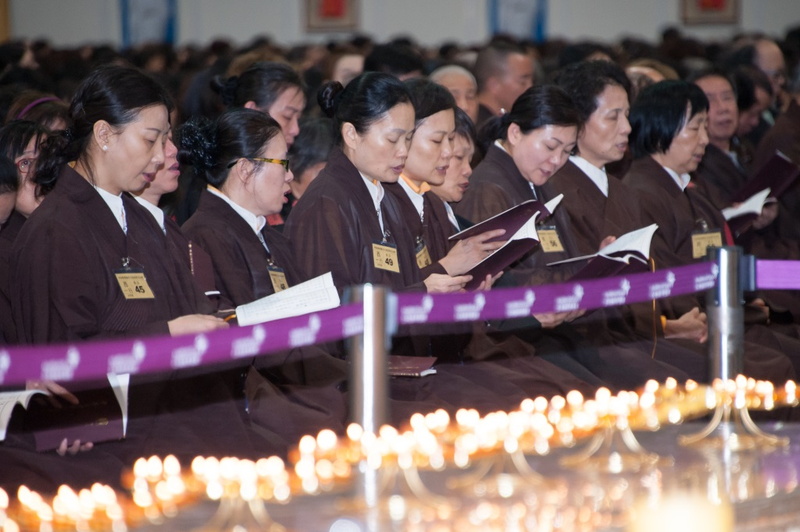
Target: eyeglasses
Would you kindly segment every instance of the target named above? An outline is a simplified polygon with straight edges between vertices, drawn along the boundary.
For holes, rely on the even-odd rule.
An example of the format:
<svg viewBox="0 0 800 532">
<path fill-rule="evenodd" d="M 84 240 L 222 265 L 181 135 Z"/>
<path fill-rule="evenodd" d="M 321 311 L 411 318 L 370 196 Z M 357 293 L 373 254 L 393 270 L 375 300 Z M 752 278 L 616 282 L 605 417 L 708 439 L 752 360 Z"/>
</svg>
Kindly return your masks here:
<svg viewBox="0 0 800 532">
<path fill-rule="evenodd" d="M 15 164 L 19 172 L 23 176 L 27 176 L 34 164 L 37 159 L 31 158 L 23 158 L 15 162 Z"/>
<path fill-rule="evenodd" d="M 289 171 L 289 159 L 262 158 L 256 157 L 243 157 L 246 159 L 254 161 L 265 162 L 279 164 L 284 167 L 285 171 Z M 231 162 L 228 166 L 229 169 L 234 166 L 238 162 L 238 158 L 236 161 Z"/>
</svg>

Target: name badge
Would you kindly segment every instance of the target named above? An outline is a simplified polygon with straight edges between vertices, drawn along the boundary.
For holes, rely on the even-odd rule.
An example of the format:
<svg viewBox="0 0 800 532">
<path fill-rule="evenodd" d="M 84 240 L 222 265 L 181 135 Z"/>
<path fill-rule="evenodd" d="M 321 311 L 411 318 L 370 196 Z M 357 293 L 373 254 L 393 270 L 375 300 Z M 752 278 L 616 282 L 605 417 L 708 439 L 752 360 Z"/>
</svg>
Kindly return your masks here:
<svg viewBox="0 0 800 532">
<path fill-rule="evenodd" d="M 417 244 L 415 249 L 416 257 L 416 261 L 419 268 L 422 269 L 430 265 L 431 265 L 432 261 L 428 250 L 426 245 L 424 241 L 420 240 Z"/>
<path fill-rule="evenodd" d="M 155 297 L 146 279 L 144 272 L 142 270 L 126 269 L 115 272 L 115 276 L 118 282 L 120 288 L 126 300 L 135 299 L 154 299 Z"/>
<path fill-rule="evenodd" d="M 400 272 L 398 258 L 398 253 L 396 245 L 388 242 L 384 242 L 380 243 L 372 243 L 374 267 L 380 269 L 398 273 Z"/>
<path fill-rule="evenodd" d="M 564 248 L 561 241 L 556 228 L 554 225 L 547 225 L 536 229 L 540 240 L 540 245 L 543 251 L 548 253 L 553 252 L 563 252 Z"/>
<path fill-rule="evenodd" d="M 272 265 L 268 266 L 268 270 L 273 289 L 275 293 L 277 293 L 286 289 L 289 287 L 288 281 L 287 281 L 284 269 L 277 266 Z"/>
<path fill-rule="evenodd" d="M 696 259 L 706 257 L 708 247 L 722 247 L 722 235 L 720 231 L 710 231 L 708 232 L 696 232 L 692 234 L 692 240 L 693 258 Z"/>
</svg>

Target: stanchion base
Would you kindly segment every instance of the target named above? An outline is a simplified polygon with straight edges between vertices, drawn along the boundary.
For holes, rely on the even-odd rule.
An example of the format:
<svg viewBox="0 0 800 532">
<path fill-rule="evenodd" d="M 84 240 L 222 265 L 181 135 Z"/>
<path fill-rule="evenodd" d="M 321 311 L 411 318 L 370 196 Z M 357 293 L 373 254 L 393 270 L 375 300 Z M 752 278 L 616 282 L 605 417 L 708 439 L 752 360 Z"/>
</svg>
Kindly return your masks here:
<svg viewBox="0 0 800 532">
<path fill-rule="evenodd" d="M 655 466 L 670 467 L 674 462 L 671 457 L 663 457 L 655 453 L 649 452 L 642 447 L 629 427 L 621 428 L 614 426 L 604 429 L 593 437 L 586 448 L 575 454 L 562 458 L 559 462 L 563 467 L 609 473 L 637 472 Z"/>
<path fill-rule="evenodd" d="M 483 496 L 498 495 L 507 497 L 520 490 L 547 486 L 547 481 L 531 468 L 523 452 L 518 450 L 511 453 L 504 452 L 497 455 L 484 459 L 475 470 L 465 475 L 450 479 L 447 483 L 447 488 L 467 491 L 469 494 Z"/>
<path fill-rule="evenodd" d="M 719 449 L 724 448 L 734 451 L 748 450 L 766 447 L 785 447 L 790 443 L 788 438 L 765 433 L 757 426 L 750 416 L 747 407 L 735 407 L 729 404 L 717 405 L 711 420 L 705 428 L 696 434 L 681 436 L 678 441 L 682 446 L 697 446 L 715 448 Z"/>
<path fill-rule="evenodd" d="M 234 532 L 256 531 L 279 532 L 288 532 L 285 527 L 272 520 L 262 500 L 255 499 L 248 502 L 238 497 L 225 497 L 220 502 L 218 509 L 206 525 L 194 530 L 193 532 L 229 531 Z"/>
<path fill-rule="evenodd" d="M 438 514 L 450 512 L 458 507 L 458 501 L 450 499 L 432 492 L 425 486 L 416 467 L 404 468 L 387 466 L 377 471 L 377 488 L 373 504 L 365 496 L 363 488 L 355 486 L 352 496 L 343 498 L 339 505 L 342 510 L 359 513 L 366 512 L 375 512 L 379 515 L 391 516 L 412 511 L 434 513 Z"/>
</svg>

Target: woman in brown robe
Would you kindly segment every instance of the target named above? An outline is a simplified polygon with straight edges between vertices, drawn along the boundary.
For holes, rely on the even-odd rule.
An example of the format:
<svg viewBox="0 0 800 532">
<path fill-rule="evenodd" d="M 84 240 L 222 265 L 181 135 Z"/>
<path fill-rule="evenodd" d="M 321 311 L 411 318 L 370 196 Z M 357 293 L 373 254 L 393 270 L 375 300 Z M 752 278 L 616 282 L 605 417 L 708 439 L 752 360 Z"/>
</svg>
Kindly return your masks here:
<svg viewBox="0 0 800 532">
<path fill-rule="evenodd" d="M 397 181 L 405 166 L 409 143 L 415 127 L 415 113 L 408 90 L 401 82 L 386 74 L 366 73 L 351 81 L 345 89 L 334 83 L 326 85 L 320 93 L 320 104 L 333 116 L 341 148 L 335 149 L 326 167 L 313 182 L 293 210 L 285 228 L 296 257 L 310 276 L 331 271 L 339 289 L 368 282 L 386 285 L 393 290 L 426 289 L 430 291 L 459 291 L 470 277 L 433 273 L 424 279 L 416 260 L 415 239 L 408 226 L 415 219 L 407 220 L 396 197 L 385 192 L 384 186 Z M 507 407 L 520 399 L 522 390 L 507 384 L 501 395 L 494 382 L 481 384 L 448 369 L 448 363 L 438 364 L 437 375 L 415 380 L 401 378 L 392 380 L 393 418 L 400 420 L 409 413 L 439 406 L 452 409 L 461 406 L 474 406 L 484 410 Z M 415 330 L 404 330 L 399 333 L 407 342 L 395 342 L 393 353 L 431 355 L 429 338 Z"/>
<path fill-rule="evenodd" d="M 464 198 L 455 208 L 456 212 L 473 221 L 481 221 L 529 199 L 550 200 L 556 196 L 549 180 L 566 162 L 576 145 L 579 117 L 570 97 L 561 89 L 552 85 L 530 88 L 516 102 L 511 111 L 483 131 L 487 140 L 494 139 L 488 148 L 485 157 L 475 170 Z M 587 345 L 586 339 L 570 322 L 578 316 L 568 314 L 541 316 L 542 323 L 552 329 L 531 339 L 534 345 L 546 339 L 560 348 L 552 348 L 545 356 L 554 363 L 580 376 L 587 371 L 614 388 L 632 389 L 642 385 L 649 379 L 663 380 L 670 376 L 682 379 L 688 377 L 681 370 L 654 360 L 638 346 L 623 346 L 610 334 L 594 334 L 609 331 L 605 318 L 601 318 L 602 329 L 595 325 L 587 330 L 593 334 Z M 569 213 L 563 206 L 558 206 L 552 216 L 539 224 L 540 245 L 534 252 L 512 267 L 508 273 L 510 283 L 522 285 L 534 285 L 567 281 L 581 265 L 550 268 L 547 263 L 580 255 L 578 243 L 580 237 L 572 228 Z M 558 113 L 561 101 L 566 101 L 572 110 L 568 118 Z M 591 313 L 602 316 L 605 311 Z"/>
<path fill-rule="evenodd" d="M 4 342 L 10 344 L 16 343 L 17 336 L 12 313 L 9 292 L 9 271 L 12 246 L 26 220 L 42 200 L 33 181 L 35 164 L 38 157 L 40 143 L 47 137 L 47 130 L 33 122 L 21 120 L 15 120 L 0 128 L 0 144 L 4 153 L 14 164 L 14 175 L 17 187 L 11 194 L 11 213 L 0 222 L 0 338 L 4 337 Z"/>
<path fill-rule="evenodd" d="M 189 270 L 171 252 L 166 238 L 152 216 L 127 194 L 151 182 L 165 161 L 164 148 L 170 128 L 169 119 L 170 99 L 159 84 L 139 71 L 122 67 L 104 67 L 91 74 L 78 88 L 70 109 L 73 126 L 62 134 L 51 136 L 42 144 L 34 181 L 46 198 L 26 222 L 14 244 L 11 263 L 11 302 L 21 343 L 76 342 L 93 338 L 205 332 L 228 326 L 222 320 L 203 313 L 210 309 L 204 295 L 191 283 Z M 194 384 L 195 370 L 168 374 L 132 376 L 129 391 L 129 420 L 126 440 L 98 445 L 92 452 L 113 454 L 128 466 L 139 456 L 172 452 L 188 459 L 199 452 L 233 452 L 256 454 L 242 426 L 233 418 L 221 416 L 215 425 L 209 424 L 207 405 L 215 411 L 217 392 Z M 128 274 L 146 297 L 133 298 L 116 275 Z M 205 426 L 201 435 L 185 429 L 203 427 L 196 418 L 203 418 Z M 228 398 L 224 382 L 212 379 L 222 387 L 224 400 Z"/>
<path fill-rule="evenodd" d="M 707 121 L 708 99 L 698 86 L 681 81 L 663 81 L 643 90 L 631 109 L 630 119 L 632 126 L 631 143 L 635 159 L 623 182 L 635 191 L 644 223 L 657 223 L 659 227 L 651 243 L 651 256 L 655 259 L 657 268 L 677 267 L 705 259 L 707 246 L 733 245 L 732 236 L 722 215 L 693 185 L 690 173 L 695 170 L 702 159 L 708 142 Z M 795 371 L 785 353 L 792 355 L 798 352 L 795 340 L 780 334 L 774 334 L 763 325 L 753 324 L 746 327 L 744 369 L 748 376 L 780 382 L 794 377 Z M 662 309 L 668 318 L 675 318 L 702 304 L 702 295 L 691 294 L 662 300 Z M 751 314 L 758 314 L 761 309 L 751 309 Z"/>
<path fill-rule="evenodd" d="M 627 150 L 630 125 L 628 121 L 630 83 L 623 69 L 608 61 L 585 61 L 568 66 L 559 75 L 556 81 L 573 99 L 583 122 L 575 152 L 549 182 L 552 194 L 564 194 L 564 199 L 559 208 L 567 212 L 576 249 L 571 252 L 578 256 L 592 255 L 608 237 L 616 237 L 644 227 L 637 202 L 630 202 L 633 192 L 617 178 L 606 173 L 606 166 L 623 158 Z M 662 319 L 659 302 L 655 301 L 600 309 L 573 323 L 594 343 L 611 343 L 635 348 L 649 358 L 654 358 L 681 369 L 694 380 L 704 381 L 708 380 L 707 348 L 704 344 L 707 334 L 706 316 L 696 308 L 675 320 Z"/>
<path fill-rule="evenodd" d="M 455 231 L 449 220 L 444 201 L 427 188 L 441 184 L 446 177 L 453 154 L 452 144 L 456 129 L 455 118 L 456 104 L 448 89 L 426 80 L 411 80 L 406 83 L 415 109 L 416 125 L 404 171 L 398 183 L 385 185 L 387 192 L 394 195 L 403 208 L 407 225 L 415 237 L 415 253 L 422 272 L 431 267 L 418 260 L 421 255 L 448 272 L 457 267 L 456 273 L 466 273 L 486 256 L 480 250 L 485 241 L 502 235 L 502 231 L 491 231 L 451 246 L 448 239 Z M 577 387 L 584 391 L 591 389 L 586 384 L 536 355 L 533 347 L 512 335 L 501 334 L 496 337 L 481 323 L 437 325 L 437 333 L 431 335 L 432 350 L 440 359 L 460 362 L 451 370 L 486 387 L 494 387 L 495 391 L 511 395 L 510 385 L 514 384 L 528 396 L 563 394 Z M 490 279 L 483 283 L 488 287 L 492 285 Z"/>
<path fill-rule="evenodd" d="M 307 280 L 297 266 L 287 238 L 266 223 L 266 217 L 280 211 L 286 199 L 292 174 L 288 169 L 287 146 L 278 124 L 266 114 L 248 109 L 234 109 L 223 114 L 213 123 L 203 119 L 194 119 L 180 129 L 180 160 L 191 165 L 207 185 L 201 196 L 197 212 L 181 227 L 186 236 L 210 255 L 221 301 L 230 308 L 268 296 Z M 247 374 L 246 384 L 250 418 L 257 432 L 271 441 L 284 440 L 287 445 L 294 443 L 303 435 L 327 428 L 343 431 L 346 421 L 344 397 L 336 387 L 346 378 L 346 363 L 315 347 L 307 347 L 256 358 Z"/>
</svg>

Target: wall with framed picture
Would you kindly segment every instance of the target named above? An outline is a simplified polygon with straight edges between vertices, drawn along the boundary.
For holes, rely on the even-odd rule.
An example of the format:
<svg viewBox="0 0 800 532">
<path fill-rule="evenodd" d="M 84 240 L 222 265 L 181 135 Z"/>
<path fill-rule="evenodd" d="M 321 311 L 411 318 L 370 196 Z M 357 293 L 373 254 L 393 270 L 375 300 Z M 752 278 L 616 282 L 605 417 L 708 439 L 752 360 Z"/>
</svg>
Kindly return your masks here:
<svg viewBox="0 0 800 532">
<path fill-rule="evenodd" d="M 379 41 L 408 34 L 424 45 L 438 46 L 449 40 L 470 44 L 485 42 L 496 24 L 507 31 L 512 29 L 499 22 L 508 19 L 508 12 L 497 9 L 501 4 L 522 9 L 536 7 L 544 15 L 511 21 L 524 23 L 519 32 L 535 37 L 612 41 L 628 35 L 656 41 L 666 26 L 677 26 L 689 37 L 724 41 L 736 33 L 755 31 L 782 37 L 788 28 L 800 25 L 799 0 L 451 0 L 207 0 L 158 0 L 164 6 L 174 1 L 177 9 L 174 37 L 177 44 L 206 44 L 217 38 L 226 38 L 243 45 L 259 35 L 268 35 L 277 43 L 288 45 L 312 42 L 322 43 L 358 32 L 369 34 Z M 46 38 L 57 47 L 100 42 L 123 45 L 122 0 L 73 0 L 67 9 L 53 9 L 53 0 L 5 0 L 9 4 L 10 38 Z M 139 9 L 139 0 L 124 0 Z"/>
<path fill-rule="evenodd" d="M 359 11 L 358 0 L 305 0 L 305 29 L 309 32 L 322 32 L 357 31 L 359 27 Z"/>
<path fill-rule="evenodd" d="M 681 18 L 684 24 L 691 25 L 714 24 L 738 24 L 740 15 L 739 4 L 739 0 L 681 0 Z"/>
</svg>

